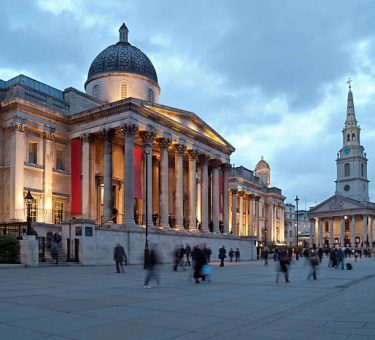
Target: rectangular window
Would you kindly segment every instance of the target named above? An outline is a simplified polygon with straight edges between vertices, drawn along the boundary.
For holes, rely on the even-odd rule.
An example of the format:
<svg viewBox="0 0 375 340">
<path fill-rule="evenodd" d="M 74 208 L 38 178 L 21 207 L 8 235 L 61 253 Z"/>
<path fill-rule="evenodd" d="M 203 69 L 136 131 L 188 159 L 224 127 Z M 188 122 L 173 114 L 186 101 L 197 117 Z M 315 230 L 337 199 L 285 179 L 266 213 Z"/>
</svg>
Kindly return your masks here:
<svg viewBox="0 0 375 340">
<path fill-rule="evenodd" d="M 64 203 L 62 202 L 56 202 L 55 205 L 55 209 L 54 214 L 55 224 L 59 224 L 63 222 L 64 207 Z"/>
<path fill-rule="evenodd" d="M 33 164 L 37 164 L 37 143 L 35 142 L 30 142 L 29 145 L 29 153 L 28 162 Z"/>
<path fill-rule="evenodd" d="M 65 160 L 64 154 L 64 150 L 56 150 L 56 169 L 59 170 L 64 170 L 64 158 Z"/>
</svg>

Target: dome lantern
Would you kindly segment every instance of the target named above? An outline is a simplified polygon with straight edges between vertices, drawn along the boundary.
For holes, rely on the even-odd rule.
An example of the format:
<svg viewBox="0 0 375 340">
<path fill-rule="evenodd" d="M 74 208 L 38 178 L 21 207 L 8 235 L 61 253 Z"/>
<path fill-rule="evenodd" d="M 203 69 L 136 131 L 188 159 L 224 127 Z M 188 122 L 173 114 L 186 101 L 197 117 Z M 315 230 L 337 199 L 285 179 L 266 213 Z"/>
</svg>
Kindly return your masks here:
<svg viewBox="0 0 375 340">
<path fill-rule="evenodd" d="M 119 30 L 119 42 L 126 43 L 128 43 L 128 33 L 129 31 L 125 23 L 123 23 Z"/>
</svg>

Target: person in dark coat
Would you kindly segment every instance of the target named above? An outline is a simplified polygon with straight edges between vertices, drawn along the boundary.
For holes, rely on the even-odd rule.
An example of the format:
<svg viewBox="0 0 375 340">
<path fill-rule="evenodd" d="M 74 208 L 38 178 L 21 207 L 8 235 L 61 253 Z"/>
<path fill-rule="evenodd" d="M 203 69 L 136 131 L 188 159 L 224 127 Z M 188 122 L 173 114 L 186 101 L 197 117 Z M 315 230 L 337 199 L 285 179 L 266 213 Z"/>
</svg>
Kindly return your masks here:
<svg viewBox="0 0 375 340">
<path fill-rule="evenodd" d="M 55 261 L 55 264 L 58 265 L 59 249 L 59 244 L 55 242 L 52 243 L 51 252 L 52 257 Z"/>
<path fill-rule="evenodd" d="M 235 260 L 236 262 L 240 262 L 240 252 L 239 248 L 236 248 L 235 255 Z"/>
<path fill-rule="evenodd" d="M 150 278 L 154 278 L 156 282 L 158 287 L 160 287 L 160 277 L 158 269 L 158 264 L 160 263 L 158 254 L 155 246 L 151 245 L 151 248 L 147 257 L 146 258 L 146 267 L 145 265 L 146 270 L 146 274 L 144 284 L 144 288 L 152 288 L 149 284 Z"/>
<path fill-rule="evenodd" d="M 230 258 L 230 262 L 232 262 L 233 261 L 234 253 L 233 249 L 231 247 L 228 254 Z"/>
<path fill-rule="evenodd" d="M 203 282 L 204 281 L 206 276 L 202 275 L 202 269 L 205 264 L 207 264 L 207 260 L 205 254 L 204 254 L 202 249 L 198 246 L 197 245 L 194 249 L 193 253 L 194 269 L 194 275 L 195 283 L 199 285 L 199 278 L 201 278 Z"/>
<path fill-rule="evenodd" d="M 116 272 L 119 273 L 121 272 L 124 273 L 124 261 L 126 266 L 127 264 L 127 257 L 124 248 L 118 243 L 114 249 L 114 256 L 113 256 L 116 263 Z"/>
<path fill-rule="evenodd" d="M 191 249 L 189 245 L 190 244 L 186 244 L 185 250 L 187 265 L 190 266 L 191 266 L 190 258 L 191 254 Z"/>
<path fill-rule="evenodd" d="M 226 257 L 226 250 L 224 246 L 222 246 L 219 250 L 219 259 L 221 260 L 220 267 L 224 267 L 224 260 Z"/>
<path fill-rule="evenodd" d="M 281 250 L 280 252 L 279 269 L 276 275 L 276 283 L 280 282 L 279 281 L 279 276 L 281 271 L 284 275 L 286 284 L 287 283 L 289 283 L 289 277 L 288 272 L 290 261 L 288 256 L 286 250 Z"/>
</svg>

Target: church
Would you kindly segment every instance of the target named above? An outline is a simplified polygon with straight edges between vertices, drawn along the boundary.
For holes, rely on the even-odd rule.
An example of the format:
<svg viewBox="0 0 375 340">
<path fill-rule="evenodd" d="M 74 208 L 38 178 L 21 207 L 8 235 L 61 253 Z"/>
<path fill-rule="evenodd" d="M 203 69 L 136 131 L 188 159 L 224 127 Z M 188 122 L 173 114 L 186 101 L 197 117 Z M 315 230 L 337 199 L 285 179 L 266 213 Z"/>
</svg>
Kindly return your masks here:
<svg viewBox="0 0 375 340">
<path fill-rule="evenodd" d="M 347 103 L 346 121 L 342 133 L 342 147 L 338 152 L 336 161 L 337 171 L 336 190 L 334 195 L 316 206 L 310 209 L 308 215 L 310 219 L 310 246 L 314 243 L 320 247 L 329 247 L 342 246 L 354 248 L 359 247 L 374 247 L 374 229 L 375 203 L 369 201 L 369 192 L 368 188 L 369 182 L 367 174 L 367 160 L 365 150 L 361 143 L 360 134 L 361 130 L 356 119 L 354 103 L 350 79 Z"/>
<path fill-rule="evenodd" d="M 160 104 L 160 88 L 156 71 L 150 59 L 139 49 L 129 43 L 127 26 L 123 24 L 120 28 L 118 42 L 106 48 L 96 56 L 89 69 L 84 93 L 71 87 L 62 91 L 23 75 L 18 76 L 7 81 L 0 80 L 1 143 L 0 154 L 1 168 L 0 191 L 2 198 L 0 206 L 0 220 L 4 223 L 26 221 L 28 212 L 39 235 L 44 235 L 49 228 L 82 223 L 92 223 L 95 229 L 128 230 L 143 234 L 145 225 L 154 235 L 213 235 L 240 240 L 237 236 L 246 236 L 246 247 L 250 253 L 260 239 L 259 225 L 245 232 L 243 218 L 239 217 L 240 225 L 236 222 L 238 212 L 233 199 L 242 200 L 230 191 L 229 182 L 231 174 L 230 156 L 235 148 L 195 113 Z M 281 199 L 279 205 L 283 210 L 281 190 L 275 194 Z M 258 191 L 262 191 L 262 185 L 257 185 Z M 254 203 L 254 219 L 256 207 L 262 209 Z M 32 198 L 24 199 L 29 192 Z M 231 209 L 229 203 L 230 193 L 232 202 Z M 240 245 L 233 242 L 233 247 Z"/>
</svg>

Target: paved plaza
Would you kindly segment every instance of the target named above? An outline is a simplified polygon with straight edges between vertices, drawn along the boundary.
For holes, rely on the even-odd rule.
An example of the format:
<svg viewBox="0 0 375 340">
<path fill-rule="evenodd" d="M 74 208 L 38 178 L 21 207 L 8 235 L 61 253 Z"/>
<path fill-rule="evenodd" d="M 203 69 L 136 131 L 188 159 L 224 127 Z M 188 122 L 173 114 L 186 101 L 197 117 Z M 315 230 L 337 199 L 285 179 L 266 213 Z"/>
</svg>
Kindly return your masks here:
<svg viewBox="0 0 375 340">
<path fill-rule="evenodd" d="M 292 264 L 289 283 L 275 283 L 275 264 L 272 260 L 267 268 L 261 261 L 228 264 L 225 268 L 214 267 L 212 280 L 198 285 L 188 280 L 189 271 L 173 272 L 170 265 L 162 267 L 162 288 L 143 289 L 144 272 L 140 266 L 127 266 L 125 275 L 114 273 L 114 266 L 88 267 L 78 266 L 0 269 L 0 339 L 90 339 L 257 339 L 375 339 L 375 258 L 365 259 L 353 264 L 354 271 L 328 269 L 326 257 L 320 267 L 317 281 L 306 280 L 309 267 L 301 260 Z"/>
</svg>

